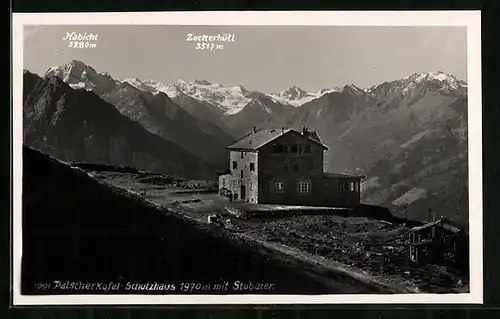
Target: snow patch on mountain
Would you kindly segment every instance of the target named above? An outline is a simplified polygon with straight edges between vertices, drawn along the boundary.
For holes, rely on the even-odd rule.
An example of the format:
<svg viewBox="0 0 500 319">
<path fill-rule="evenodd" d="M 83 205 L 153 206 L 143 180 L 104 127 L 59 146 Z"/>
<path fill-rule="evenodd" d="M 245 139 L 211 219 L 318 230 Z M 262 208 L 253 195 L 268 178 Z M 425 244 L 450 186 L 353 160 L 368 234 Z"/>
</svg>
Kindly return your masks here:
<svg viewBox="0 0 500 319">
<path fill-rule="evenodd" d="M 246 105 L 252 100 L 247 95 L 249 92 L 240 85 L 232 86 L 226 86 L 218 84 L 213 84 L 205 80 L 196 80 L 192 82 L 187 82 L 179 79 L 175 86 L 179 91 L 189 96 L 198 100 L 207 102 L 220 107 L 225 114 L 234 114 L 239 112 Z"/>
<path fill-rule="evenodd" d="M 73 88 L 78 89 L 85 89 L 89 91 L 97 91 L 101 93 L 114 89 L 119 82 L 114 79 L 107 73 L 99 73 L 93 68 L 78 60 L 72 60 L 72 61 L 62 66 L 52 67 L 47 70 L 44 76 L 57 76 Z"/>
<path fill-rule="evenodd" d="M 283 104 L 286 104 L 298 107 L 304 104 L 320 97 L 325 94 L 333 92 L 338 92 L 342 89 L 337 87 L 332 88 L 328 88 L 320 89 L 314 92 L 310 92 L 303 90 L 297 86 L 294 86 L 290 88 L 280 92 L 276 94 L 268 94 L 269 97 Z"/>
<path fill-rule="evenodd" d="M 152 80 L 142 81 L 137 81 L 135 78 L 126 80 L 132 85 L 141 90 L 146 90 L 153 93 L 163 92 L 171 98 L 175 98 L 182 94 L 189 96 L 199 101 L 207 102 L 220 108 L 226 114 L 234 114 L 238 112 L 253 99 L 246 94 L 250 93 L 240 85 L 234 86 L 226 86 L 219 84 L 213 84 L 206 80 L 202 79 L 196 79 L 192 82 L 188 82 L 180 79 L 174 84 L 170 84 L 166 85 L 160 82 Z"/>
<path fill-rule="evenodd" d="M 400 145 L 401 148 L 407 148 L 414 144 L 423 138 L 427 137 L 437 132 L 436 131 L 435 129 L 426 129 L 416 134 L 405 142 Z"/>
<path fill-rule="evenodd" d="M 419 188 L 412 188 L 404 194 L 392 202 L 392 205 L 397 206 L 401 206 L 408 205 L 418 200 L 423 199 L 427 197 L 427 192 L 425 189 Z"/>
<path fill-rule="evenodd" d="M 144 82 L 144 83 L 158 92 L 162 92 L 166 94 L 171 98 L 175 98 L 175 97 L 179 96 L 180 92 L 178 88 L 174 85 L 170 84 L 166 85 L 161 82 L 152 80 L 148 80 Z"/>
<path fill-rule="evenodd" d="M 366 91 L 369 97 L 385 101 L 388 103 L 394 99 L 405 98 L 407 103 L 411 103 L 418 99 L 428 91 L 458 94 L 464 94 L 467 90 L 467 83 L 456 78 L 452 75 L 440 71 L 436 72 L 417 72 L 401 79 L 388 82 L 373 86 Z"/>
<path fill-rule="evenodd" d="M 256 103 L 265 111 L 269 114 L 273 113 L 272 112 L 271 109 L 264 104 L 259 100 L 256 100 Z"/>
<path fill-rule="evenodd" d="M 451 89 L 457 89 L 461 86 L 459 82 L 453 75 L 444 73 L 444 72 L 439 71 L 437 72 L 421 72 L 415 73 L 407 77 L 403 78 L 403 82 L 410 82 L 421 83 L 425 81 L 429 82 L 432 81 L 438 81 L 442 85 Z"/>
<path fill-rule="evenodd" d="M 144 91 L 152 93 L 156 93 L 158 91 L 153 87 L 148 84 L 149 83 L 144 82 L 137 78 L 128 78 L 130 79 L 125 79 L 121 82 L 123 83 L 127 83 L 132 86 L 142 91 Z"/>
</svg>

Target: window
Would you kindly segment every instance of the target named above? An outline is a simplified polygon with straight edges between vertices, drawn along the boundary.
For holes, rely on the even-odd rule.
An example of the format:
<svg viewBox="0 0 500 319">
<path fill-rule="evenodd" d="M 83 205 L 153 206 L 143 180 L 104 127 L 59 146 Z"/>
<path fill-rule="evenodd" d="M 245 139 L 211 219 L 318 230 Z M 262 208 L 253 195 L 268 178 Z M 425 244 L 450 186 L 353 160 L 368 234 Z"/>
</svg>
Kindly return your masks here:
<svg viewBox="0 0 500 319">
<path fill-rule="evenodd" d="M 254 163 L 250 163 L 250 171 L 255 171 L 255 164 Z"/>
<path fill-rule="evenodd" d="M 354 185 L 355 183 L 351 181 L 350 183 L 349 181 L 349 189 L 352 193 L 355 189 L 355 185 Z"/>
<path fill-rule="evenodd" d="M 253 190 L 253 184 L 254 183 L 250 182 L 249 187 L 252 192 Z"/>
<path fill-rule="evenodd" d="M 275 184 L 275 188 L 277 192 L 284 192 L 285 188 L 285 186 L 283 182 L 276 182 Z"/>
<path fill-rule="evenodd" d="M 298 151 L 298 146 L 296 145 L 292 145 L 291 148 L 291 152 L 293 153 L 297 153 Z"/>
<path fill-rule="evenodd" d="M 300 154 L 301 153 L 303 153 L 303 145 L 299 144 L 298 146 L 298 150 L 296 151 Z"/>
<path fill-rule="evenodd" d="M 297 193 L 311 193 L 311 182 L 309 181 L 299 181 L 297 184 Z"/>
<path fill-rule="evenodd" d="M 222 186 L 225 187 L 226 187 L 226 180 L 224 177 L 222 180 Z"/>
<path fill-rule="evenodd" d="M 311 153 L 311 145 L 305 145 L 304 148 L 304 153 Z"/>
<path fill-rule="evenodd" d="M 241 174 L 241 178 L 245 177 L 244 176 L 243 170 L 240 171 Z"/>
<path fill-rule="evenodd" d="M 237 163 L 238 162 L 234 161 L 233 160 L 232 165 L 233 170 L 237 169 Z"/>
<path fill-rule="evenodd" d="M 243 151 L 239 153 L 241 153 L 241 158 L 242 160 L 244 156 L 244 152 Z"/>
</svg>

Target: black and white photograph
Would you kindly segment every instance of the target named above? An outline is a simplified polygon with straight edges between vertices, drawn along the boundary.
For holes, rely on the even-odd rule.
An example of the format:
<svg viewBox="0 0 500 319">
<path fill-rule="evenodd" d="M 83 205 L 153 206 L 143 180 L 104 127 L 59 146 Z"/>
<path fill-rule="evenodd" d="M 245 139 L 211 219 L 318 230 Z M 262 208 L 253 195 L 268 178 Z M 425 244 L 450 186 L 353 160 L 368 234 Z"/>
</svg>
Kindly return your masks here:
<svg viewBox="0 0 500 319">
<path fill-rule="evenodd" d="M 14 129 L 13 270 L 14 302 L 21 304 L 96 304 L 359 303 L 482 303 L 482 205 L 480 13 L 466 12 L 329 12 L 250 13 L 237 12 L 86 14 L 14 14 Z"/>
</svg>

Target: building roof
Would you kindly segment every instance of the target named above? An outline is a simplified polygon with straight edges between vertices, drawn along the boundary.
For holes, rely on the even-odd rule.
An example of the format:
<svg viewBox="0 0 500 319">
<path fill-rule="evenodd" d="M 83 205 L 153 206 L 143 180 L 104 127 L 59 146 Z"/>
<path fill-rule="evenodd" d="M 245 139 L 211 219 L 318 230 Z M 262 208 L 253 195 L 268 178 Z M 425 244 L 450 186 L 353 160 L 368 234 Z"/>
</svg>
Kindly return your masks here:
<svg viewBox="0 0 500 319">
<path fill-rule="evenodd" d="M 251 132 L 240 139 L 228 147 L 228 149 L 235 149 L 256 150 L 260 148 L 279 137 L 291 132 L 295 133 L 321 146 L 325 149 L 328 148 L 324 145 L 323 145 L 316 132 L 305 132 L 305 134 L 302 134 L 297 131 L 293 129 L 287 128 L 281 129 L 258 129 Z"/>
<path fill-rule="evenodd" d="M 430 227 L 439 225 L 441 227 L 445 229 L 454 233 L 458 233 L 462 230 L 461 228 L 451 223 L 446 218 L 442 218 L 442 219 L 437 220 L 423 225 L 412 228 L 410 231 L 411 232 L 419 231 Z"/>
<path fill-rule="evenodd" d="M 329 178 L 335 179 L 335 178 L 339 179 L 340 178 L 351 178 L 362 179 L 366 177 L 362 175 L 354 175 L 338 173 L 326 172 L 322 174 L 324 177 Z"/>
</svg>

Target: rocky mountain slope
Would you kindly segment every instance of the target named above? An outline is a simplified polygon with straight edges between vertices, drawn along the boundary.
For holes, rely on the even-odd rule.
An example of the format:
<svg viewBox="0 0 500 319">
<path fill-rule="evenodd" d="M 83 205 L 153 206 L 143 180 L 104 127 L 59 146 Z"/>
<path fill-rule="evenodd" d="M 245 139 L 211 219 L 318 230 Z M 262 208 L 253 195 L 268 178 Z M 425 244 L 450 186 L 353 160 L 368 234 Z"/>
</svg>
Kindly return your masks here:
<svg viewBox="0 0 500 319">
<path fill-rule="evenodd" d="M 279 122 L 289 117 L 295 111 L 295 107 L 291 106 L 287 104 L 283 104 L 276 100 L 266 95 L 259 92 L 253 92 L 248 95 L 252 98 L 248 104 L 239 112 L 231 115 L 226 115 L 223 119 L 226 124 L 231 130 L 234 136 L 241 137 L 251 130 L 252 130 L 254 126 L 261 127 L 273 127 L 274 123 Z"/>
<path fill-rule="evenodd" d="M 74 60 L 65 65 L 51 68 L 46 72 L 46 76 L 55 75 L 74 88 L 82 88 L 93 92 L 109 103 L 113 104 L 122 114 L 139 123 L 147 130 L 178 145 L 194 155 L 203 158 L 221 168 L 226 164 L 227 154 L 224 148 L 233 141 L 231 135 L 218 126 L 200 116 L 193 116 L 169 98 L 167 94 L 152 87 L 148 83 L 144 83 L 137 79 L 129 79 L 121 82 L 113 78 L 108 73 L 98 73 L 91 67 L 79 61 Z"/>
<path fill-rule="evenodd" d="M 157 171 L 189 178 L 213 178 L 215 169 L 213 165 L 189 153 L 175 144 L 145 130 L 142 125 L 121 114 L 114 106 L 104 101 L 93 92 L 82 89 L 73 89 L 57 76 L 48 76 L 34 81 L 35 75 L 25 71 L 24 78 L 25 91 L 30 93 L 25 96 L 23 111 L 24 143 L 37 149 L 65 161 L 73 161 L 109 164 L 134 167 L 152 171 Z"/>
<path fill-rule="evenodd" d="M 457 80 L 453 76 L 439 73 L 417 73 L 401 80 L 384 83 L 365 91 L 352 86 L 345 86 L 342 91 L 328 93 L 317 99 L 302 105 L 287 121 L 294 127 L 307 126 L 316 129 L 323 140 L 330 148 L 326 156 L 326 166 L 328 170 L 361 173 L 368 177 L 362 188 L 364 202 L 387 206 L 401 216 L 406 204 L 408 217 L 421 220 L 426 219 L 429 207 L 438 215 L 444 215 L 464 223 L 467 221 L 467 101 L 466 84 Z"/>
</svg>

